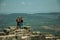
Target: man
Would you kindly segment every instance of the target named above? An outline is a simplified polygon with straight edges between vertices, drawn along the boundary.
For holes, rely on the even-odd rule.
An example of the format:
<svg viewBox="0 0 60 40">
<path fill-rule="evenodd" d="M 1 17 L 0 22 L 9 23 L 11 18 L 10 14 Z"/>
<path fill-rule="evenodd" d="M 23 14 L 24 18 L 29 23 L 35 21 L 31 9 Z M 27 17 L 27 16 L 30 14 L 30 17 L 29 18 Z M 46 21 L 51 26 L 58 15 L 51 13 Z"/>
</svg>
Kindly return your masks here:
<svg viewBox="0 0 60 40">
<path fill-rule="evenodd" d="M 17 28 L 22 28 L 20 27 L 24 24 L 23 23 L 22 17 L 18 16 L 16 20 L 17 24 Z"/>
</svg>

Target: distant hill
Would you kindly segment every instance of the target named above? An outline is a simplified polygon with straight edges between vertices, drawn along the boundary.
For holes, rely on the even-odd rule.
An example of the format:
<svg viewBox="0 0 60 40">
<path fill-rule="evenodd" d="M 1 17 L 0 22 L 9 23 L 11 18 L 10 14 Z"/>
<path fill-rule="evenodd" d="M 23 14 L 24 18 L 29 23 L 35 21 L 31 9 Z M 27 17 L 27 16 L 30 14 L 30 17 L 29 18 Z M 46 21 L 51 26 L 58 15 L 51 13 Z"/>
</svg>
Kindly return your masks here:
<svg viewBox="0 0 60 40">
<path fill-rule="evenodd" d="M 47 28 L 46 30 L 41 26 L 47 26 L 53 28 L 60 28 L 60 13 L 37 13 L 33 14 L 21 13 L 12 13 L 10 14 L 5 14 L 7 15 L 3 14 L 0 14 L 0 27 L 3 28 L 3 27 L 15 25 L 16 27 L 16 20 L 17 16 L 22 16 L 24 21 L 24 25 L 31 25 L 33 29 L 37 30 L 42 31 L 48 31 L 48 30 Z M 50 31 L 53 31 L 51 30 L 49 28 L 49 32 Z M 44 30 L 43 30 L 43 29 L 44 29 Z"/>
</svg>

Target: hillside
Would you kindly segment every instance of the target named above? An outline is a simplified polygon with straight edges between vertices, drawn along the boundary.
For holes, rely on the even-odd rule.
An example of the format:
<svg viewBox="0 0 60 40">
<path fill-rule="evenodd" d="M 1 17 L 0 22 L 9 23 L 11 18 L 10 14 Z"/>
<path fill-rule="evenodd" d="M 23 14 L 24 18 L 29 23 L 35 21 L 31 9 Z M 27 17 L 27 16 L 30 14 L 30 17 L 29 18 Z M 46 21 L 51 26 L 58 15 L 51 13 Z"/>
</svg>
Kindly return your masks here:
<svg viewBox="0 0 60 40">
<path fill-rule="evenodd" d="M 16 27 L 16 20 L 17 16 L 22 16 L 24 21 L 24 25 L 31 25 L 33 29 L 43 31 L 52 31 L 53 33 L 53 31 L 49 29 L 44 29 L 46 28 L 41 26 L 47 26 L 51 28 L 58 28 L 56 29 L 60 28 L 60 13 L 37 13 L 33 14 L 21 13 L 13 13 L 11 14 L 6 15 L 4 14 L 0 14 L 0 28 L 4 28 L 3 27 L 15 25 Z"/>
</svg>

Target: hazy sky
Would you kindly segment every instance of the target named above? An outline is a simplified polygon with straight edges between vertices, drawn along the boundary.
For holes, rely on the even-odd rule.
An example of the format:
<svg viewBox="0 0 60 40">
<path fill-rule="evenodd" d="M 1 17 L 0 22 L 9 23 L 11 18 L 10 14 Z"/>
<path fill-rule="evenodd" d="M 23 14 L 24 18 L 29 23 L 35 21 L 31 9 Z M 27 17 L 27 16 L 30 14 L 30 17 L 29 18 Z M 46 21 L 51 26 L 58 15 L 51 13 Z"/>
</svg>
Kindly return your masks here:
<svg viewBox="0 0 60 40">
<path fill-rule="evenodd" d="M 39 13 L 40 11 L 40 13 L 53 12 L 60 12 L 60 0 L 0 0 L 0 13 Z"/>
</svg>

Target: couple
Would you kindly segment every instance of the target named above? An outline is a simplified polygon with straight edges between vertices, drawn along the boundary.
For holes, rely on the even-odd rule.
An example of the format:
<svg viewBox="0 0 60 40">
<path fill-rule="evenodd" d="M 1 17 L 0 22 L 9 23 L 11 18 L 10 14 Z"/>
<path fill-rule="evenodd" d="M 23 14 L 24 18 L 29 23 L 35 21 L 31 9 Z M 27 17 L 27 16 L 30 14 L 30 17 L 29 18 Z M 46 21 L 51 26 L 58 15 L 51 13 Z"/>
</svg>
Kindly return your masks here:
<svg viewBox="0 0 60 40">
<path fill-rule="evenodd" d="M 22 17 L 18 16 L 16 20 L 17 24 L 17 28 L 22 28 L 23 24 L 23 20 Z"/>
</svg>

